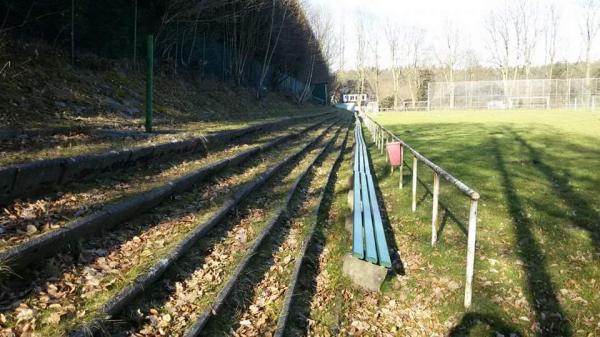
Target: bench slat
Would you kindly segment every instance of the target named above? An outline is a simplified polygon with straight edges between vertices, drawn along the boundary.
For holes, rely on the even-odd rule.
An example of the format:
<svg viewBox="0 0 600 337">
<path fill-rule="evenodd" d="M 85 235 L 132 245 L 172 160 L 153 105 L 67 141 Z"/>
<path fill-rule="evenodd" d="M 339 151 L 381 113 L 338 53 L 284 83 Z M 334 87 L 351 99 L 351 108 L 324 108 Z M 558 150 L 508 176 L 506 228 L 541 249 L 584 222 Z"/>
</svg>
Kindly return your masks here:
<svg viewBox="0 0 600 337">
<path fill-rule="evenodd" d="M 375 238 L 378 254 L 379 260 L 379 264 L 385 267 L 391 267 L 391 260 L 383 226 L 383 223 L 379 208 L 380 207 L 373 207 L 372 211 L 374 220 L 374 226 Z M 368 189 L 370 200 L 372 205 L 378 205 L 378 203 L 373 182 L 372 177 L 368 176 Z"/>
<path fill-rule="evenodd" d="M 370 167 L 367 146 L 364 140 L 361 123 L 357 122 L 355 129 L 354 174 L 353 184 L 354 182 L 353 239 L 353 256 L 358 258 L 367 260 L 368 262 L 381 265 L 385 267 L 391 267 L 391 261 L 380 211 Z"/>
<path fill-rule="evenodd" d="M 354 256 L 360 259 L 364 259 L 364 240 L 363 231 L 362 214 L 360 186 L 360 174 L 357 170 L 354 175 L 354 199 L 353 206 L 354 210 L 353 229 L 353 256 Z"/>
<path fill-rule="evenodd" d="M 366 177 L 365 173 L 360 173 L 361 177 L 361 195 L 363 207 L 363 221 L 365 241 L 365 250 L 366 260 L 372 263 L 377 263 L 378 259 L 373 226 L 372 211 L 368 193 Z"/>
</svg>

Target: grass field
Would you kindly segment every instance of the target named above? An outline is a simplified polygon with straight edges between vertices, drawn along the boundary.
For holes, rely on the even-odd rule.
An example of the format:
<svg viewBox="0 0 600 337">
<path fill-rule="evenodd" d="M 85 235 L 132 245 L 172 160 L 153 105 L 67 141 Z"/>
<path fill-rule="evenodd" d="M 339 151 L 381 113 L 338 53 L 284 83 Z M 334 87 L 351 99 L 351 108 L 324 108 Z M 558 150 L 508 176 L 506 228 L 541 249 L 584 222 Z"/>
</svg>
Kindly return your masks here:
<svg viewBox="0 0 600 337">
<path fill-rule="evenodd" d="M 462 308 L 466 238 L 464 227 L 467 219 L 468 201 L 443 180 L 440 200 L 448 209 L 441 212 L 442 231 L 438 247 L 430 248 L 431 197 L 421 184 L 418 193 L 419 205 L 416 214 L 410 211 L 410 169 L 405 169 L 405 189 L 398 190 L 398 172 L 391 176 L 384 157 L 372 146 L 371 152 L 382 192 L 385 197 L 388 217 L 407 272 L 405 287 L 435 297 L 440 290 L 446 297 L 431 308 L 434 320 L 443 325 L 445 321 L 454 322 L 448 328 L 453 335 L 494 336 L 496 332 L 529 336 L 600 336 L 600 113 L 581 111 L 470 111 L 466 112 L 391 112 L 378 115 L 376 120 L 438 164 L 482 194 L 480 203 L 473 307 L 466 313 Z M 419 176 L 430 190 L 432 185 L 431 172 L 421 166 Z M 432 285 L 425 278 L 443 279 L 450 286 Z M 416 257 L 421 263 L 411 263 Z"/>
</svg>

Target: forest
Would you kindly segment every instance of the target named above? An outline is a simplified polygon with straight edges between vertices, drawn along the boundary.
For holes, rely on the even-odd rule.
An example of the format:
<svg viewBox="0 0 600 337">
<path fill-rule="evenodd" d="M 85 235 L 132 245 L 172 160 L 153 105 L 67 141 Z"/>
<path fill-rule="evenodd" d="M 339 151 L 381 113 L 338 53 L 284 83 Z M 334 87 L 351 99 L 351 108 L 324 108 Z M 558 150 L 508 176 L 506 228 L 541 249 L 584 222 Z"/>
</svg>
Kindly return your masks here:
<svg viewBox="0 0 600 337">
<path fill-rule="evenodd" d="M 128 61 L 133 67 L 145 61 L 147 35 L 153 35 L 156 61 L 160 66 L 176 73 L 192 70 L 194 74 L 256 89 L 257 97 L 266 89 L 278 87 L 289 78 L 311 85 L 329 81 L 330 77 L 328 65 L 305 13 L 297 0 L 158 0 L 138 1 L 108 0 L 102 1 L 80 0 L 2 0 L 0 4 L 0 37 L 7 36 L 14 40 L 41 41 L 69 54 L 74 65 L 91 54 L 110 59 Z M 304 99 L 308 92 L 299 92 L 299 100 Z"/>
</svg>

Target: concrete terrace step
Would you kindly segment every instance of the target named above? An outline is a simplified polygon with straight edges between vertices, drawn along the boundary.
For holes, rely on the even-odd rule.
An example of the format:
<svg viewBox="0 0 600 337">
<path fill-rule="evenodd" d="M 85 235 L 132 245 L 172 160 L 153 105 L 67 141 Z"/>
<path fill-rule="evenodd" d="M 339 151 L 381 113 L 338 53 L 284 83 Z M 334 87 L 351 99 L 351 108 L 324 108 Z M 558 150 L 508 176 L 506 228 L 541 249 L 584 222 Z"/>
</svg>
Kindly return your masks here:
<svg viewBox="0 0 600 337">
<path fill-rule="evenodd" d="M 0 168 L 0 206 L 16 198 L 32 196 L 44 189 L 51 189 L 71 182 L 85 176 L 87 178 L 96 174 L 118 168 L 132 165 L 140 161 L 158 158 L 162 156 L 195 151 L 205 151 L 208 145 L 213 146 L 225 144 L 230 141 L 248 134 L 281 126 L 300 120 L 326 116 L 331 113 L 322 113 L 288 118 L 277 121 L 252 126 L 245 128 L 210 134 L 206 136 L 130 149 L 115 150 L 103 153 L 34 161 Z"/>
</svg>

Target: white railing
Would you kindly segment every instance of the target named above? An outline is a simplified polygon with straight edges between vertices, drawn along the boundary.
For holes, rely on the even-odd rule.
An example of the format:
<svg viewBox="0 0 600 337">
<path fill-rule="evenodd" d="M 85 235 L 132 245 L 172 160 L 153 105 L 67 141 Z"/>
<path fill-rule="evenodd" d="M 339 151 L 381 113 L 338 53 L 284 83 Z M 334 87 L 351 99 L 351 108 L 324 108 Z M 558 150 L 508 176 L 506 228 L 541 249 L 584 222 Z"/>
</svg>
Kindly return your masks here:
<svg viewBox="0 0 600 337">
<path fill-rule="evenodd" d="M 470 206 L 468 224 L 467 254 L 466 269 L 466 277 L 464 303 L 465 308 L 470 308 L 472 301 L 472 287 L 474 268 L 476 237 L 477 215 L 478 202 L 480 198 L 480 194 L 462 182 L 428 159 L 398 137 L 373 120 L 368 116 L 364 116 L 365 124 L 371 133 L 374 142 L 382 154 L 385 150 L 385 144 L 390 140 L 398 141 L 403 145 L 401 150 L 407 149 L 412 155 L 412 211 L 416 213 L 417 201 L 417 188 L 418 178 L 417 173 L 418 163 L 421 162 L 433 171 L 433 187 L 432 226 L 432 231 L 431 244 L 435 246 L 437 242 L 437 226 L 439 206 L 440 178 L 441 176 L 469 198 Z M 400 168 L 400 179 L 399 188 L 403 189 L 403 178 L 402 178 L 404 162 L 404 157 L 403 162 Z"/>
</svg>

